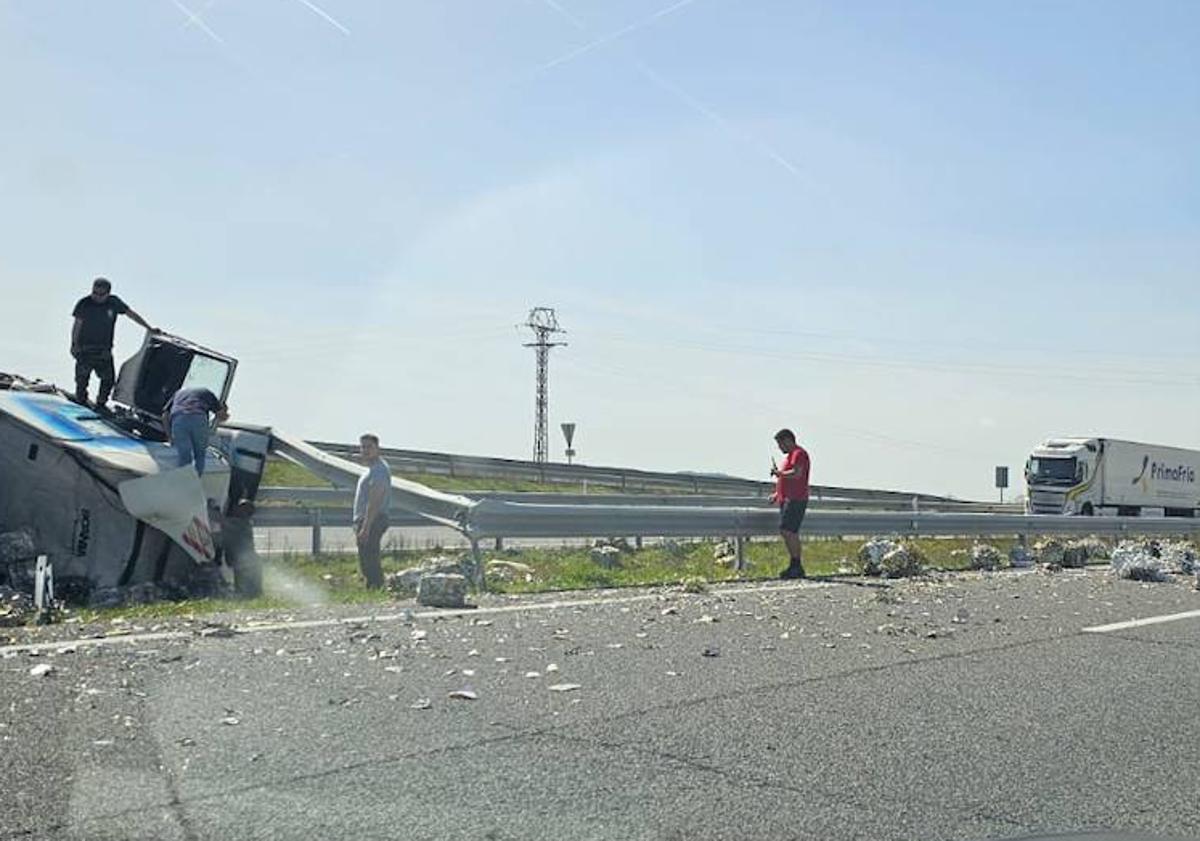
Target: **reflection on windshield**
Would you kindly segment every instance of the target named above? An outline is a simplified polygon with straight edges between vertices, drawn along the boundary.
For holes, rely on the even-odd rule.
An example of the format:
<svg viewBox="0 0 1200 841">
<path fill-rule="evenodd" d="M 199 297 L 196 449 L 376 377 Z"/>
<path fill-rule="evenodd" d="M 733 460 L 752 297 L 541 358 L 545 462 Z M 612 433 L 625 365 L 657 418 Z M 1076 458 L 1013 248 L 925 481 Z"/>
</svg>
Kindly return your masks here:
<svg viewBox="0 0 1200 841">
<path fill-rule="evenodd" d="M 1034 480 L 1049 481 L 1074 481 L 1076 474 L 1076 458 L 1033 458 L 1030 467 L 1031 475 Z"/>
<path fill-rule="evenodd" d="M 216 395 L 223 398 L 226 384 L 229 375 L 230 363 L 199 354 L 195 354 L 192 359 L 188 370 L 181 387 L 186 388 L 196 387 L 209 389 Z"/>
</svg>

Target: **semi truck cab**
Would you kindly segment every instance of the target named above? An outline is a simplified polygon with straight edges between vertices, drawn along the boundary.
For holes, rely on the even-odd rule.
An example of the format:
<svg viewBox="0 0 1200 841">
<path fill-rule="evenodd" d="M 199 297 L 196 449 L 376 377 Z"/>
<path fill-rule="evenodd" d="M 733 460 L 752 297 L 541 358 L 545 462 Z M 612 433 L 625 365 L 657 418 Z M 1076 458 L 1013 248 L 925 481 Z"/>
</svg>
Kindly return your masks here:
<svg viewBox="0 0 1200 841">
<path fill-rule="evenodd" d="M 1101 442 L 1097 439 L 1051 439 L 1035 449 L 1026 463 L 1025 472 L 1027 487 L 1027 511 L 1033 514 L 1074 514 L 1093 515 L 1098 509 L 1097 494 L 1092 494 L 1091 489 L 1099 484 L 1096 480 L 1101 469 Z"/>
<path fill-rule="evenodd" d="M 1030 514 L 1200 517 L 1200 451 L 1100 437 L 1050 438 L 1033 450 L 1026 464 L 1027 510 Z"/>
</svg>

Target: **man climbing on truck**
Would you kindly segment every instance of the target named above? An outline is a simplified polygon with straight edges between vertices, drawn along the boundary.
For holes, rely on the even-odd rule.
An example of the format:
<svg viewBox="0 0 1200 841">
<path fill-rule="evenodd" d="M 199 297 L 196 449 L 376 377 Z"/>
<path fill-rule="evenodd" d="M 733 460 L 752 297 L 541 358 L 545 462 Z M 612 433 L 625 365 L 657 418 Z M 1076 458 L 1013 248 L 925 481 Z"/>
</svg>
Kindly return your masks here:
<svg viewBox="0 0 1200 841">
<path fill-rule="evenodd" d="M 213 414 L 219 424 L 229 418 L 228 408 L 209 388 L 193 388 L 179 389 L 168 402 L 162 416 L 162 423 L 169 442 L 175 449 L 178 455 L 178 465 L 182 467 L 194 464 L 197 474 L 202 476 L 205 468 L 207 449 L 211 430 L 209 412 Z"/>
<path fill-rule="evenodd" d="M 77 403 L 86 404 L 89 381 L 93 371 L 98 375 L 99 383 L 96 406 L 105 409 L 114 384 L 115 372 L 112 354 L 116 316 L 125 315 L 147 330 L 157 331 L 116 295 L 111 294 L 111 282 L 101 276 L 94 280 L 91 294 L 79 300 L 72 311 L 73 323 L 71 335 L 71 354 L 75 361 L 75 396 Z"/>
</svg>

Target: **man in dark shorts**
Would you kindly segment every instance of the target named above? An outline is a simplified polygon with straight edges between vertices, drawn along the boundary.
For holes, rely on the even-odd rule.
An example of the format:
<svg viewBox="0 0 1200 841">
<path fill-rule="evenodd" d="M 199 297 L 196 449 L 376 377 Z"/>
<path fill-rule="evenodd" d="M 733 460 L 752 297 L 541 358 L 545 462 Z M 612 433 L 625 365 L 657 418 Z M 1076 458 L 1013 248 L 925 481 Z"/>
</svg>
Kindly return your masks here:
<svg viewBox="0 0 1200 841">
<path fill-rule="evenodd" d="M 87 404 L 87 392 L 92 371 L 99 376 L 99 387 L 96 404 L 100 409 L 105 407 L 114 384 L 115 374 L 112 353 L 115 322 L 118 315 L 125 315 L 146 329 L 155 332 L 149 324 L 118 297 L 111 294 L 111 284 L 106 278 L 96 278 L 90 295 L 81 299 L 75 306 L 72 314 L 74 318 L 71 336 L 71 354 L 75 360 L 75 397 L 78 402 Z"/>
<path fill-rule="evenodd" d="M 776 488 L 771 498 L 772 502 L 779 505 L 781 514 L 780 533 L 789 553 L 790 564 L 779 576 L 784 579 L 795 579 L 807 577 L 802 562 L 802 547 L 798 534 L 806 511 L 809 495 L 810 457 L 806 450 L 798 445 L 794 433 L 786 427 L 775 434 L 775 441 L 785 456 L 782 466 L 778 467 L 772 466 L 771 473 L 776 479 Z"/>
</svg>

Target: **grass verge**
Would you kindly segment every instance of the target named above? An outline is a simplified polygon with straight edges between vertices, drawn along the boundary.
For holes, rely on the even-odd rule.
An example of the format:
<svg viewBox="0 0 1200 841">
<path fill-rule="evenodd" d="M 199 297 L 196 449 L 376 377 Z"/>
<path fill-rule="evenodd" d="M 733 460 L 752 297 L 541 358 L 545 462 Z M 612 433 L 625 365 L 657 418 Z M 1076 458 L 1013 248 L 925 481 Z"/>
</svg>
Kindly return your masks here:
<svg viewBox="0 0 1200 841">
<path fill-rule="evenodd" d="M 714 559 L 715 540 L 684 543 L 648 546 L 621 554 L 618 567 L 606 568 L 593 561 L 588 548 L 534 548 L 484 552 L 484 560 L 516 561 L 533 568 L 532 580 L 503 580 L 497 576 L 489 576 L 489 590 L 494 593 L 521 594 L 659 585 L 682 585 L 690 591 L 702 590 L 710 583 L 775 579 L 788 560 L 778 541 L 748 541 L 744 551 L 749 568 L 740 574 Z M 359 577 L 357 559 L 354 554 L 309 555 L 296 553 L 274 556 L 264 559 L 264 597 L 249 600 L 204 599 L 99 609 L 75 609 L 70 615 L 85 623 L 110 622 L 115 619 L 144 622 L 167 618 L 200 620 L 214 613 L 280 610 L 304 606 L 347 605 L 385 605 L 396 599 L 388 591 L 366 591 Z M 854 558 L 862 542 L 858 540 L 816 539 L 805 542 L 805 566 L 811 576 L 821 578 L 857 569 Z M 908 541 L 921 549 L 931 570 L 962 570 L 968 565 L 962 552 L 972 546 L 972 539 L 933 538 Z M 440 553 L 426 550 L 387 551 L 383 560 L 384 574 L 412 567 Z M 1006 555 L 1013 540 L 990 541 Z"/>
</svg>

